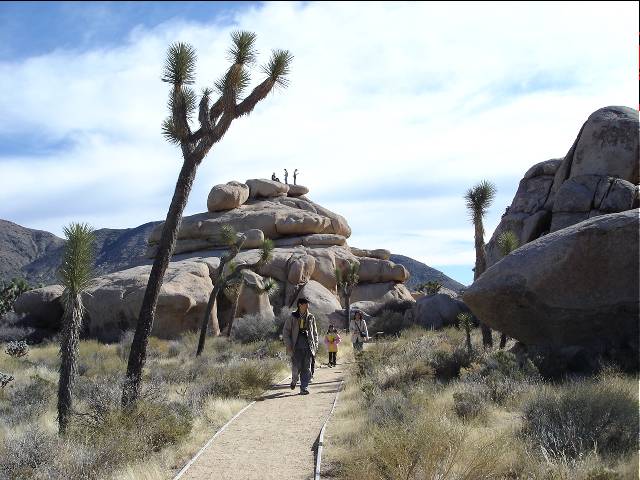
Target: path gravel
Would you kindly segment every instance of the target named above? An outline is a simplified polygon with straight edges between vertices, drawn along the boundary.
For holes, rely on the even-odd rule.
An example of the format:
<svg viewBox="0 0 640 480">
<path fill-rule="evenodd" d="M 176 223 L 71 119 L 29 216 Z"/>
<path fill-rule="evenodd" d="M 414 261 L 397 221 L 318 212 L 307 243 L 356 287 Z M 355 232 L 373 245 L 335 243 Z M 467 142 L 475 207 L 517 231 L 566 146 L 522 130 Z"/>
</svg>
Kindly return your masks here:
<svg viewBox="0 0 640 480">
<path fill-rule="evenodd" d="M 309 388 L 311 395 L 298 395 L 299 389 L 290 390 L 289 379 L 266 393 L 222 432 L 209 446 L 182 476 L 180 480 L 226 480 L 313 479 L 316 446 L 321 428 L 328 415 L 344 374 L 342 365 L 333 368 L 317 367 L 313 381 Z"/>
</svg>

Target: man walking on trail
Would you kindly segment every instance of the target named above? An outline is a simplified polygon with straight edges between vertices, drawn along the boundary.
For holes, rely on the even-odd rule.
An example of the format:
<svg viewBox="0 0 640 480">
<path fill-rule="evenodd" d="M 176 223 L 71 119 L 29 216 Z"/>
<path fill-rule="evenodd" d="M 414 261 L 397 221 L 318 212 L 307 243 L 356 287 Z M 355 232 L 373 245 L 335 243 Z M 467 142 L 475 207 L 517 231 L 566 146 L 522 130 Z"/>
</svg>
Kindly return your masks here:
<svg viewBox="0 0 640 480">
<path fill-rule="evenodd" d="M 300 394 L 305 395 L 309 394 L 308 387 L 311 376 L 311 365 L 316 353 L 318 345 L 318 337 L 315 317 L 308 310 L 308 300 L 304 298 L 300 298 L 297 302 L 297 310 L 285 321 L 283 329 L 283 337 L 288 355 L 290 355 L 292 363 L 292 373 L 291 390 L 295 389 L 299 375 L 300 377 Z"/>
</svg>

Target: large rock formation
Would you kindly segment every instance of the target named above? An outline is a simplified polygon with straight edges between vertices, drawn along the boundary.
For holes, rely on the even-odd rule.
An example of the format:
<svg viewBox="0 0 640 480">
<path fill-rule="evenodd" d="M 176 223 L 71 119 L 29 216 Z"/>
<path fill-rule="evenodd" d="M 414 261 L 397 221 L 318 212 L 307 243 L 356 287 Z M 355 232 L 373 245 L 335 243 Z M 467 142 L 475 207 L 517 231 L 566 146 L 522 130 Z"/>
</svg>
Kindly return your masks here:
<svg viewBox="0 0 640 480">
<path fill-rule="evenodd" d="M 487 246 L 487 266 L 491 266 L 502 258 L 496 240 L 503 231 L 511 230 L 518 236 L 521 244 L 529 242 L 549 232 L 553 232 L 599 215 L 624 211 L 638 206 L 638 164 L 638 111 L 625 107 L 605 107 L 590 115 L 564 159 L 549 160 L 533 166 L 525 173 L 511 205 L 506 211 Z"/>
<path fill-rule="evenodd" d="M 158 305 L 152 335 L 169 338 L 190 330 L 195 330 L 201 322 L 221 258 L 226 252 L 219 235 L 222 225 L 229 225 L 246 238 L 243 249 L 234 260 L 236 268 L 255 265 L 259 258 L 263 238 L 275 239 L 275 247 L 272 260 L 254 271 L 244 270 L 237 300 L 221 294 L 209 323 L 215 332 L 228 326 L 232 316 L 258 314 L 272 318 L 279 308 L 292 306 L 301 295 L 309 299 L 312 310 L 336 322 L 342 322 L 344 305 L 337 294 L 335 269 L 344 269 L 352 262 L 360 264 L 360 283 L 354 290 L 352 302 L 364 301 L 379 305 L 390 300 L 414 300 L 404 283 L 409 277 L 408 269 L 389 260 L 389 251 L 352 249 L 346 243 L 352 231 L 344 218 L 299 195 L 300 188 L 288 197 L 289 186 L 267 180 L 248 180 L 248 200 L 242 183 L 232 182 L 214 187 L 209 195 L 207 212 L 184 218 L 178 236 L 176 251 L 164 281 Z M 85 300 L 89 319 L 87 329 L 92 336 L 108 339 L 116 338 L 121 332 L 135 327 L 150 269 L 149 264 L 98 277 L 93 281 Z M 149 236 L 149 256 L 155 255 L 163 224 L 158 224 Z M 269 276 L 279 283 L 279 291 L 271 298 L 264 290 L 264 279 Z M 223 206 L 239 205 L 222 210 Z"/>
<path fill-rule="evenodd" d="M 551 160 L 534 165 L 524 176 L 514 199 L 487 245 L 487 270 L 464 294 L 463 299 L 482 321 L 534 348 L 540 347 L 550 352 L 572 355 L 577 351 L 587 352 L 585 358 L 604 351 L 608 354 L 631 347 L 637 365 L 638 343 L 638 174 L 638 111 L 624 107 L 607 107 L 594 112 L 585 123 L 564 159 Z M 514 231 L 522 246 L 503 259 L 496 242 L 500 234 L 508 230 Z"/>
<path fill-rule="evenodd" d="M 637 362 L 638 346 L 639 292 L 638 274 L 640 211 L 636 209 L 618 213 L 602 215 L 544 236 L 518 249 L 488 269 L 464 294 L 464 300 L 476 315 L 493 328 L 502 331 L 528 345 L 556 347 L 581 346 L 602 352 L 614 348 L 632 348 Z"/>
</svg>

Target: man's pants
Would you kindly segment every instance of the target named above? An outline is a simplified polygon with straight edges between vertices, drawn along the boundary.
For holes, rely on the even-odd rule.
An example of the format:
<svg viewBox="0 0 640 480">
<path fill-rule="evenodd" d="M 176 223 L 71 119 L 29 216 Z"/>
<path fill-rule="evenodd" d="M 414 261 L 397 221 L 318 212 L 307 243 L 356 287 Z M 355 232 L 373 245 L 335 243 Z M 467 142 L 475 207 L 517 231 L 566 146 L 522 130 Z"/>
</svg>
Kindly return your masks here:
<svg viewBox="0 0 640 480">
<path fill-rule="evenodd" d="M 307 389 L 311 376 L 311 366 L 312 358 L 311 350 L 307 347 L 305 348 L 297 348 L 294 352 L 292 359 L 292 383 L 298 379 L 298 374 L 300 377 L 301 389 Z"/>
</svg>

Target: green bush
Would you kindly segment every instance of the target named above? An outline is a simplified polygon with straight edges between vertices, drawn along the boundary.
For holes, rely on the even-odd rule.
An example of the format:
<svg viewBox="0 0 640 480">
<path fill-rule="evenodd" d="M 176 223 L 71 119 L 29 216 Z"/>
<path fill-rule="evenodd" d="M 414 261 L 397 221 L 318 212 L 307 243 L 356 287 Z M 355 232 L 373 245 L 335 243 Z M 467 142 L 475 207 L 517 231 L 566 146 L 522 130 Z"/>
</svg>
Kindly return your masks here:
<svg viewBox="0 0 640 480">
<path fill-rule="evenodd" d="M 522 434 L 535 446 L 541 449 L 547 456 L 561 458 L 565 457 L 574 458 L 593 451 L 605 456 L 622 455 L 632 452 L 637 449 L 638 421 L 637 383 L 634 390 L 614 380 L 583 381 L 556 387 L 547 387 L 539 391 L 524 404 Z"/>
</svg>

